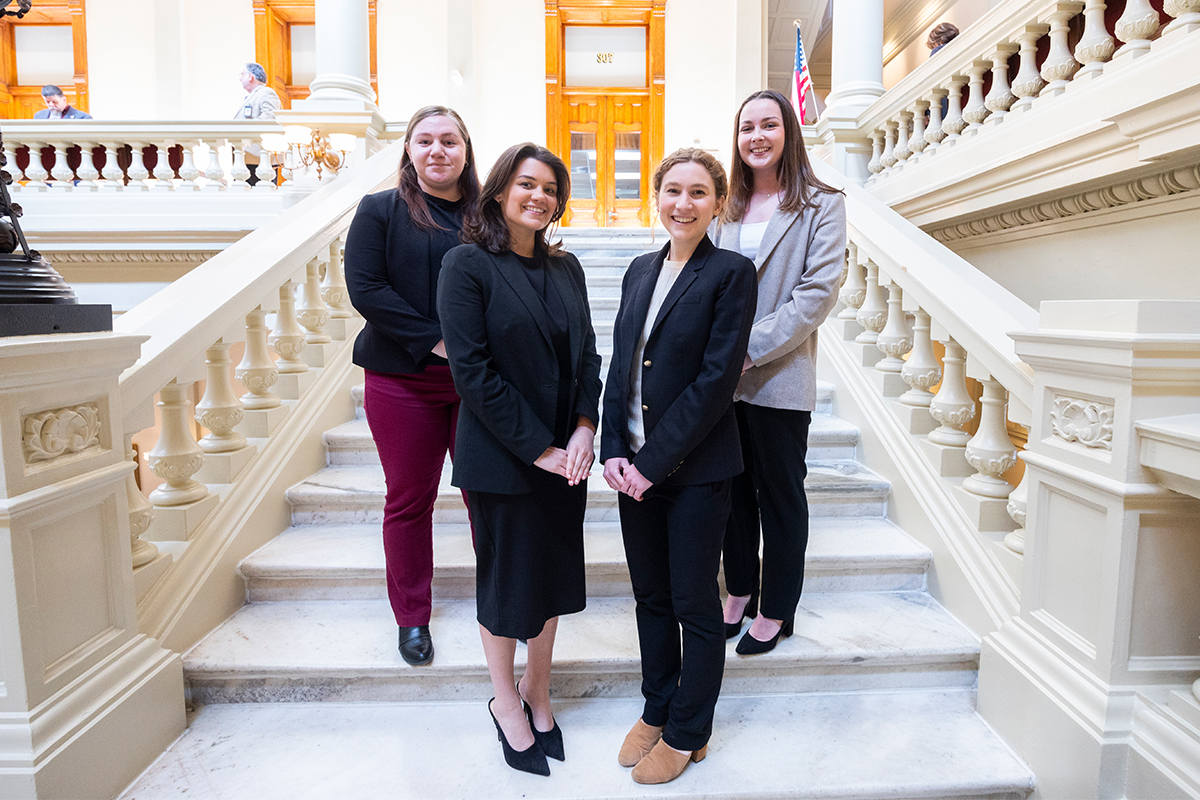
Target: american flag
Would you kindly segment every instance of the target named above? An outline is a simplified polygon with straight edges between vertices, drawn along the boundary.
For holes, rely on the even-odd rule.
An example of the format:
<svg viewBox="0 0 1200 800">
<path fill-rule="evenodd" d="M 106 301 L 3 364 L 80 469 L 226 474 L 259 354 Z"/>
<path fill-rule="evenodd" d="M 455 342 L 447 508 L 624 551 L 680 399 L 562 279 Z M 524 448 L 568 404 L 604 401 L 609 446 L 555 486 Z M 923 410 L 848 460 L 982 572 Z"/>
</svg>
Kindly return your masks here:
<svg viewBox="0 0 1200 800">
<path fill-rule="evenodd" d="M 806 119 L 807 94 L 812 90 L 812 84 L 809 69 L 802 42 L 800 29 L 797 25 L 794 70 L 791 93 L 791 103 L 797 114 L 801 124 L 807 124 L 810 120 Z"/>
</svg>

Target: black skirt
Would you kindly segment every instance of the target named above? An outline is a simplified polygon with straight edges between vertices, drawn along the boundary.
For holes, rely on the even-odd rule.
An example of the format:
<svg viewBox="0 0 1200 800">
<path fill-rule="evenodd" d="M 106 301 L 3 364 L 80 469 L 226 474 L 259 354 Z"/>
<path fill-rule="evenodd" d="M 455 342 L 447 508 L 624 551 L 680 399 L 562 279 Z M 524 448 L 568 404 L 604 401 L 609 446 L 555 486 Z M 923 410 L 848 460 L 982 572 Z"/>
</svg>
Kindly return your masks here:
<svg viewBox="0 0 1200 800">
<path fill-rule="evenodd" d="M 582 611 L 586 604 L 583 538 L 583 525 L 587 495 L 587 481 L 571 487 L 562 476 L 536 469 L 534 492 L 516 495 L 474 491 L 466 492 L 474 529 L 477 565 L 476 592 L 478 622 L 496 637 L 535 639 L 550 618 Z"/>
</svg>

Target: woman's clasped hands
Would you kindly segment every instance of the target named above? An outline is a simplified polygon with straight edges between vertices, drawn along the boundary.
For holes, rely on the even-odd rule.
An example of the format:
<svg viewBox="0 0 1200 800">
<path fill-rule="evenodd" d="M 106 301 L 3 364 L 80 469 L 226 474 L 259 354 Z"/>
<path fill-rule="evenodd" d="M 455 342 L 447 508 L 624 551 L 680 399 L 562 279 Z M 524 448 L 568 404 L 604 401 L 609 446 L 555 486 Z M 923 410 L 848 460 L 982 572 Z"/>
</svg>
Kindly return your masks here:
<svg viewBox="0 0 1200 800">
<path fill-rule="evenodd" d="M 629 496 L 636 501 L 641 501 L 644 494 L 653 484 L 641 474 L 639 470 L 627 458 L 615 457 L 604 462 L 604 477 L 609 486 L 615 490 Z"/>
<path fill-rule="evenodd" d="M 594 439 L 595 429 L 593 423 L 586 418 L 582 418 L 568 441 L 566 448 L 548 447 L 533 465 L 548 472 L 564 476 L 573 487 L 587 478 L 594 460 Z"/>
</svg>

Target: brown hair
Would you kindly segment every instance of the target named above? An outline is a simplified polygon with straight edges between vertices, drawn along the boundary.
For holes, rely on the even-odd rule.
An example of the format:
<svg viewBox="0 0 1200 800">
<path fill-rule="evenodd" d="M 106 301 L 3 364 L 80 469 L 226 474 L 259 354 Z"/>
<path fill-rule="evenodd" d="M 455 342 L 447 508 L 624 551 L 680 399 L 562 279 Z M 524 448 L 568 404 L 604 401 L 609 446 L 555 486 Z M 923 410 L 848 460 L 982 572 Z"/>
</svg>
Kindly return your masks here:
<svg viewBox="0 0 1200 800">
<path fill-rule="evenodd" d="M 683 163 L 689 163 L 693 162 L 701 165 L 707 170 L 713 182 L 716 195 L 718 201 L 724 200 L 728 194 L 728 180 L 724 168 L 716 158 L 709 152 L 698 148 L 681 148 L 666 156 L 658 166 L 653 174 L 652 181 L 653 190 L 656 194 L 660 191 L 664 177 L 673 167 Z"/>
<path fill-rule="evenodd" d="M 420 187 L 415 167 L 408 153 L 408 145 L 418 124 L 428 118 L 436 116 L 446 116 L 453 120 L 464 142 L 466 150 L 466 160 L 458 181 L 458 188 L 462 196 L 464 217 L 472 215 L 479 202 L 480 186 L 476 169 L 472 143 L 463 120 L 454 110 L 443 106 L 427 106 L 418 110 L 408 122 L 405 137 L 405 147 L 401 157 L 399 169 L 398 190 L 408 207 L 410 216 L 415 226 L 421 230 L 446 230 L 433 219 L 423 192 Z"/>
<path fill-rule="evenodd" d="M 813 193 L 840 193 L 840 191 L 819 180 L 813 171 L 806 152 L 799 122 L 789 101 L 779 92 L 767 89 L 752 93 L 739 107 L 734 120 L 733 151 L 730 174 L 730 196 L 722 217 L 726 222 L 738 222 L 744 217 L 753 195 L 753 173 L 741 158 L 738 146 L 740 116 L 746 104 L 757 99 L 773 100 L 779 106 L 784 132 L 784 149 L 776 168 L 777 179 L 783 188 L 783 196 L 778 208 L 786 212 L 792 212 L 815 205 L 811 200 Z"/>
<path fill-rule="evenodd" d="M 927 39 L 926 46 L 931 50 L 935 49 L 948 43 L 960 34 L 959 28 L 952 23 L 946 22 L 942 22 L 935 26 L 930 32 Z"/>
<path fill-rule="evenodd" d="M 531 142 L 525 142 L 511 147 L 502 153 L 490 171 L 475 213 L 465 218 L 461 237 L 464 242 L 476 244 L 491 253 L 498 254 L 510 249 L 511 234 L 500 203 L 496 198 L 505 192 L 521 164 L 528 159 L 534 159 L 550 167 L 554 173 L 557 186 L 556 207 L 548 226 L 535 234 L 535 252 L 543 252 L 554 257 L 562 253 L 561 241 L 548 245 L 545 235 L 547 228 L 559 221 L 565 212 L 570 195 L 570 175 L 565 163 L 556 155 L 547 149 Z"/>
</svg>

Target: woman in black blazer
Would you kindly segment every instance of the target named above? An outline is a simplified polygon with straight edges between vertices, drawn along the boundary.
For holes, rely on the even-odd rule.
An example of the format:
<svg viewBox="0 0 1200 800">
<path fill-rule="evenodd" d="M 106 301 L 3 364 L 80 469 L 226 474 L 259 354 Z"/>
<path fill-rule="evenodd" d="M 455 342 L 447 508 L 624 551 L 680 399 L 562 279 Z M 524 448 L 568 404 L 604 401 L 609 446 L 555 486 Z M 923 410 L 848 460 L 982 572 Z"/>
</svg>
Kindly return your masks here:
<svg viewBox="0 0 1200 800">
<path fill-rule="evenodd" d="M 663 783 L 675 779 L 689 763 L 704 759 L 722 678 L 725 649 L 718 575 L 725 522 L 730 510 L 730 481 L 743 467 L 733 401 L 755 311 L 755 273 L 752 261 L 736 253 L 714 248 L 705 231 L 719 212 L 728 192 L 724 169 L 709 152 L 688 148 L 669 155 L 652 178 L 661 220 L 672 239 L 661 251 L 636 258 L 626 272 L 614 333 L 614 350 L 605 391 L 601 457 L 607 483 L 618 492 L 623 537 L 634 594 L 642 662 L 644 710 L 623 743 L 618 759 L 638 783 Z"/>
<path fill-rule="evenodd" d="M 554 721 L 549 698 L 550 670 L 558 617 L 584 609 L 583 519 L 601 387 L 600 368 L 582 269 L 576 257 L 545 241 L 545 228 L 562 217 L 570 193 L 569 174 L 563 161 L 546 149 L 527 142 L 508 149 L 490 171 L 478 214 L 463 227 L 464 244 L 446 254 L 438 290 L 438 304 L 452 374 L 461 399 L 453 483 L 466 491 L 476 534 L 478 622 L 496 697 L 488 704 L 508 763 L 512 768 L 548 776 L 546 757 L 564 759 L 562 732 Z M 528 641 L 527 667 L 519 685 L 512 683 L 516 639 Z"/>
<path fill-rule="evenodd" d="M 433 564 L 432 515 L 446 450 L 454 456 L 454 436 L 459 404 L 448 365 L 434 300 L 443 255 L 458 244 L 463 218 L 477 206 L 480 191 L 470 139 L 461 118 L 447 107 L 431 106 L 417 111 L 408 125 L 398 187 L 364 197 L 351 224 L 345 250 L 346 278 L 352 303 L 367 322 L 354 345 L 353 361 L 365 370 L 364 406 L 386 480 L 383 532 L 388 595 L 399 630 L 399 652 L 413 666 L 430 663 L 434 653 L 430 629 Z"/>
</svg>

